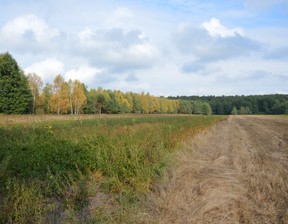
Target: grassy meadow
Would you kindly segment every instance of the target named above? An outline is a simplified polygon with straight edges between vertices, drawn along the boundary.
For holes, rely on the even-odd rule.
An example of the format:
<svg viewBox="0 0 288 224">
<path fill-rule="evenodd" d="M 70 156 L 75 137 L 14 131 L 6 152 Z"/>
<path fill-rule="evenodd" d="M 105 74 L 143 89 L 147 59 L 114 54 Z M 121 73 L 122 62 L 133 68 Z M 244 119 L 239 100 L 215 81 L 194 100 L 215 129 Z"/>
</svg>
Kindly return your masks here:
<svg viewBox="0 0 288 224">
<path fill-rule="evenodd" d="M 6 223 L 135 223 L 136 216 L 140 214 L 141 201 L 149 191 L 149 186 L 164 175 L 170 153 L 180 149 L 183 142 L 198 132 L 224 118 L 226 116 L 188 116 L 174 115 L 172 116 L 139 116 L 109 117 L 89 119 L 61 120 L 46 120 L 39 122 L 34 121 L 25 123 L 9 122 L 7 115 L 4 122 L 0 123 L 0 223 Z M 131 213 L 135 210 L 135 217 Z"/>
</svg>

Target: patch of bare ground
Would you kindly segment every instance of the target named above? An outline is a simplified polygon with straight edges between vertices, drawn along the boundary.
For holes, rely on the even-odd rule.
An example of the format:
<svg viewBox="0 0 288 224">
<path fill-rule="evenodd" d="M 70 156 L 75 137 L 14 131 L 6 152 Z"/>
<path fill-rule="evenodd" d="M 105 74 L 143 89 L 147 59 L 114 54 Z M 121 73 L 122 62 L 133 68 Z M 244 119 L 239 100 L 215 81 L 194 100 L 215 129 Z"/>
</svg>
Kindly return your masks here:
<svg viewBox="0 0 288 224">
<path fill-rule="evenodd" d="M 150 218 L 152 223 L 279 223 L 288 223 L 288 119 L 269 117 L 243 116 L 231 116 L 226 120 L 213 126 L 210 130 L 198 135 L 185 145 L 185 150 L 177 153 L 176 158 L 178 162 L 166 186 L 153 193 L 150 199 L 154 206 Z"/>
</svg>

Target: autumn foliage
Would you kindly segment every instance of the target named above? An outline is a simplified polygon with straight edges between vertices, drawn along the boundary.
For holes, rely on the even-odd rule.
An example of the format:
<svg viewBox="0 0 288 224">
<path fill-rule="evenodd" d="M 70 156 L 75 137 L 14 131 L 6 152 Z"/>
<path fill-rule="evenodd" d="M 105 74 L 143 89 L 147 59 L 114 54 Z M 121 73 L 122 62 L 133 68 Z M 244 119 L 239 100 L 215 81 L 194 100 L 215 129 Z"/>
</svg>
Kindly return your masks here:
<svg viewBox="0 0 288 224">
<path fill-rule="evenodd" d="M 109 114 L 122 114 L 126 113 L 145 114 L 170 114 L 174 113 L 195 114 L 211 114 L 211 109 L 209 104 L 201 102 L 173 99 L 168 99 L 164 97 L 156 97 L 144 92 L 138 93 L 128 92 L 124 93 L 118 90 L 104 90 L 101 88 L 88 90 L 85 84 L 76 79 L 67 81 L 60 75 L 56 76 L 52 84 L 48 83 L 43 88 L 43 83 L 40 76 L 32 72 L 26 76 L 9 53 L 5 54 L 0 54 L 0 113 L 11 114 L 15 113 L 50 114 L 100 114 L 104 113 Z"/>
<path fill-rule="evenodd" d="M 124 93 L 118 90 L 104 90 L 101 88 L 88 90 L 84 83 L 82 83 L 78 80 L 69 80 L 67 83 L 61 75 L 56 76 L 52 85 L 47 83 L 41 92 L 42 84 L 41 77 L 35 74 L 28 74 L 29 83 L 33 98 L 32 113 L 36 113 L 73 114 L 100 114 L 104 113 L 111 114 L 135 113 L 139 114 L 172 113 L 198 114 L 205 113 L 204 109 L 206 105 L 202 103 L 168 99 L 163 97 L 156 97 L 144 92 L 140 94 L 131 92 Z"/>
</svg>

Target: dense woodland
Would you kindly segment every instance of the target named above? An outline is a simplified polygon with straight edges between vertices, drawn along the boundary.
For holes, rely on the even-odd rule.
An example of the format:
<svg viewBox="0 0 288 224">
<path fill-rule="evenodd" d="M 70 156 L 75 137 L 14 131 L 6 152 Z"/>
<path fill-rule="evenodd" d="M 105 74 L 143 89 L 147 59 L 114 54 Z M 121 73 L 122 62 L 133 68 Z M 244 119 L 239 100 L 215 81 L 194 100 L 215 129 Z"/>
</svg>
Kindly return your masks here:
<svg viewBox="0 0 288 224">
<path fill-rule="evenodd" d="M 71 80 L 65 81 L 61 75 L 56 76 L 52 84 L 46 83 L 44 87 L 40 76 L 36 74 L 31 74 L 25 75 L 13 57 L 8 53 L 0 54 L 0 113 L 11 114 L 21 114 L 25 113 L 40 114 L 47 114 L 51 113 L 58 114 L 97 114 L 106 113 L 110 114 L 129 113 L 140 113 L 144 114 L 159 113 L 168 113 L 203 114 L 208 115 L 212 113 L 209 103 L 199 101 L 181 100 L 168 99 L 163 97 L 155 97 L 147 93 L 139 93 L 128 92 L 124 93 L 116 90 L 104 90 L 101 88 L 88 90 L 85 84 L 77 80 Z"/>
<path fill-rule="evenodd" d="M 140 113 L 144 114 L 161 113 L 203 114 L 207 115 L 212 114 L 269 114 L 288 114 L 288 95 L 237 96 L 223 96 L 219 97 L 213 96 L 198 96 L 156 97 L 144 92 L 140 93 L 126 92 L 126 93 L 116 90 L 90 89 L 83 83 L 78 80 L 70 80 L 66 81 L 61 75 L 56 76 L 53 83 L 46 83 L 44 87 L 40 76 L 34 73 L 26 75 L 17 63 L 15 59 L 8 53 L 0 54 L 0 113 L 9 114 L 23 114 L 27 113 L 36 114 L 97 114 L 106 113 L 110 114 L 131 113 Z"/>
<path fill-rule="evenodd" d="M 167 97 L 170 99 L 175 99 L 193 101 L 200 101 L 209 103 L 211 107 L 214 114 L 222 115 L 237 114 L 288 114 L 288 95 L 276 94 L 272 95 L 262 95 L 240 96 L 187 96 Z"/>
</svg>

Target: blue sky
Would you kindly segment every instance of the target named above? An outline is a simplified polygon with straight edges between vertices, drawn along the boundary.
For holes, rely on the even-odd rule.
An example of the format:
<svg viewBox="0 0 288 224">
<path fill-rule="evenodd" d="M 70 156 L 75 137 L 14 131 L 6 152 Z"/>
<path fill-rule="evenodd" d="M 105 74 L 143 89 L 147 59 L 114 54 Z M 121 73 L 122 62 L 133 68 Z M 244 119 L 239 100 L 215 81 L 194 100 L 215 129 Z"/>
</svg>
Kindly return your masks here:
<svg viewBox="0 0 288 224">
<path fill-rule="evenodd" d="M 238 95 L 288 93 L 288 0 L 229 0 L 225 1 L 151 0 L 142 1 L 138 0 L 105 0 L 45 0 L 41 1 L 29 0 L 0 0 L 0 52 L 9 51 L 26 73 L 35 73 L 41 76 L 44 82 L 51 82 L 59 73 L 67 79 L 77 79 L 85 83 L 90 88 L 116 89 L 121 91 L 146 92 L 157 96 L 182 95 Z"/>
</svg>

